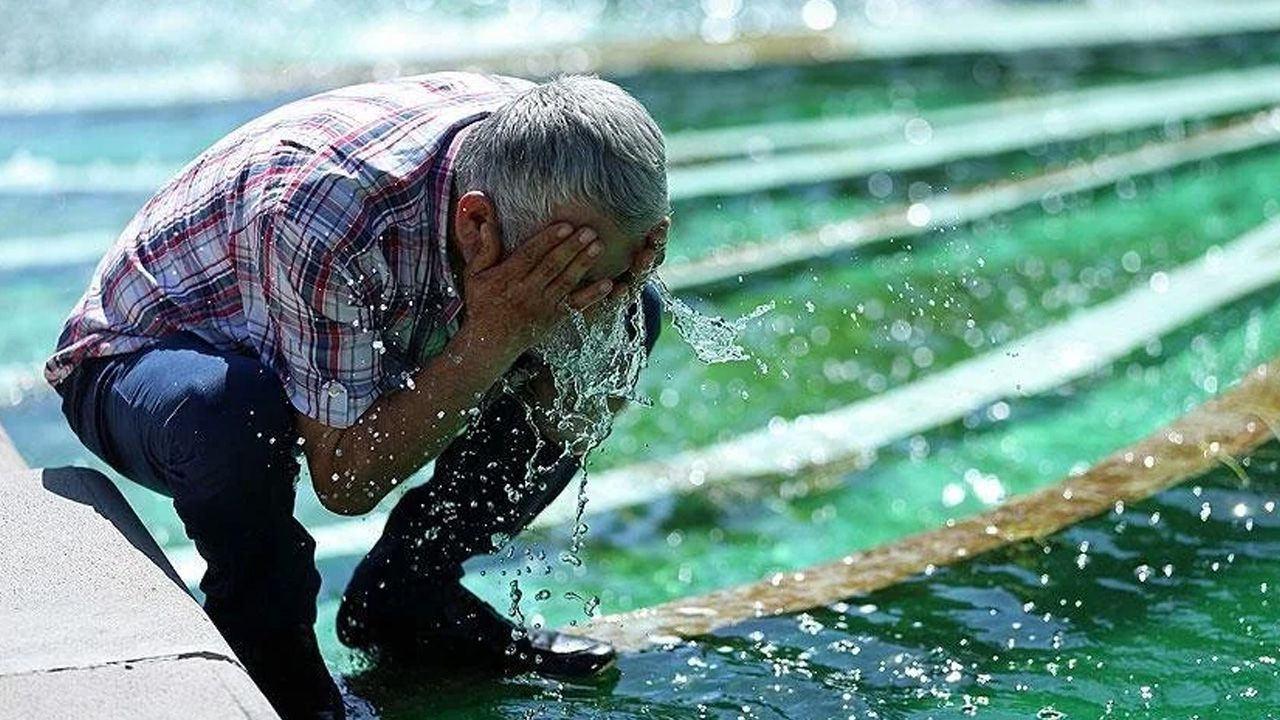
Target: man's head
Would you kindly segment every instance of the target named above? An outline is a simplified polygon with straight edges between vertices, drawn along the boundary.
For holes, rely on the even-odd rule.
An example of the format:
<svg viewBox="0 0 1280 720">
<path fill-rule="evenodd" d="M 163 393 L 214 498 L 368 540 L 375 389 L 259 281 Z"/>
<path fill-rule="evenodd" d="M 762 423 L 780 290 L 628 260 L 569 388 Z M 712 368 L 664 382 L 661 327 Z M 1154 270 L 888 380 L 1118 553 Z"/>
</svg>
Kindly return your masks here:
<svg viewBox="0 0 1280 720">
<path fill-rule="evenodd" d="M 596 231 L 603 250 L 582 283 L 614 280 L 613 293 L 590 308 L 593 320 L 572 314 L 530 348 L 551 372 L 557 396 L 554 414 L 580 430 L 579 450 L 595 446 L 608 433 L 611 399 L 631 395 L 645 358 L 640 314 L 634 311 L 640 284 L 628 273 L 660 260 L 669 210 L 663 137 L 654 120 L 636 100 L 613 84 L 592 77 L 569 76 L 529 89 L 476 125 L 461 148 L 456 169 L 456 189 L 460 193 L 454 213 L 454 231 L 464 258 L 476 252 L 481 225 L 497 221 L 507 253 L 550 224 L 562 222 Z"/>
<path fill-rule="evenodd" d="M 617 85 L 589 76 L 567 76 L 527 90 L 480 123 L 470 133 L 459 156 L 455 175 L 460 194 L 478 191 L 493 205 L 507 252 L 553 221 L 564 221 L 593 228 L 603 240 L 604 252 L 587 278 L 588 282 L 623 275 L 648 235 L 669 213 L 663 134 L 644 107 Z"/>
</svg>

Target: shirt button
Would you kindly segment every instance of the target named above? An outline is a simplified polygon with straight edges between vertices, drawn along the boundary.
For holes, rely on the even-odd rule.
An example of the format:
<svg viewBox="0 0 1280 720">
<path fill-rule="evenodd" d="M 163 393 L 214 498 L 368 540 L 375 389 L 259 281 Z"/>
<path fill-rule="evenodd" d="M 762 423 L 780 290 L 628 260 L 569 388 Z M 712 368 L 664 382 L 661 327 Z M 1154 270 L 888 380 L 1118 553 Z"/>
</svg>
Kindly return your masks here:
<svg viewBox="0 0 1280 720">
<path fill-rule="evenodd" d="M 326 384 L 326 394 L 332 399 L 336 400 L 345 396 L 346 394 L 346 389 L 340 382 L 332 381 Z"/>
</svg>

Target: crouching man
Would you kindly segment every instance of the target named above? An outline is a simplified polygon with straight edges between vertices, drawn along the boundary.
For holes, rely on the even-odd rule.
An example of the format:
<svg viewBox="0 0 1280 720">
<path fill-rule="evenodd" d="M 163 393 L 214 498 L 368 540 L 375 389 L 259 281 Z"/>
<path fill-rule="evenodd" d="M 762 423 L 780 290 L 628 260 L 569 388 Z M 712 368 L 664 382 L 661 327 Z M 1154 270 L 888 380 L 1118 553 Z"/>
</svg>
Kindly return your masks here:
<svg viewBox="0 0 1280 720">
<path fill-rule="evenodd" d="M 359 566 L 342 600 L 337 629 L 343 643 L 379 656 L 503 670 L 589 675 L 613 661 L 611 646 L 546 630 L 523 632 L 460 585 L 462 562 L 523 529 L 569 482 L 585 446 L 567 428 L 591 426 L 555 420 L 566 405 L 555 383 L 577 359 L 565 327 L 625 326 L 635 354 L 647 354 L 659 330 L 659 307 L 644 279 L 661 260 L 669 224 L 663 137 L 645 109 L 618 87 L 594 78 L 570 77 L 539 85 L 505 77 L 444 73 L 345 88 L 295 102 L 244 125 L 203 153 L 147 202 L 98 266 L 88 289 L 70 316 L 45 373 L 60 394 L 66 419 L 85 445 L 124 476 L 169 497 L 208 569 L 201 583 L 207 612 L 280 713 L 287 718 L 343 716 L 342 700 L 317 648 L 314 630 L 319 579 L 311 536 L 293 516 L 294 486 L 302 457 L 323 506 L 344 516 L 366 513 L 400 482 L 434 459 L 432 479 L 401 497 L 376 545 Z"/>
</svg>

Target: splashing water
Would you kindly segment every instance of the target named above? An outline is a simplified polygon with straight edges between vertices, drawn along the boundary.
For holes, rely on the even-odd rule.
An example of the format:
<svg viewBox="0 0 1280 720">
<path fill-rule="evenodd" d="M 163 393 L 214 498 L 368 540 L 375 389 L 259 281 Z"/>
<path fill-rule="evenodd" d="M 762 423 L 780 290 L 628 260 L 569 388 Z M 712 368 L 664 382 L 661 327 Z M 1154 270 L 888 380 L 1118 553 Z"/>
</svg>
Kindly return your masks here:
<svg viewBox="0 0 1280 720">
<path fill-rule="evenodd" d="M 745 316 L 730 321 L 718 316 L 709 316 L 701 314 L 672 294 L 660 277 L 654 275 L 652 280 L 662 299 L 664 308 L 671 316 L 673 325 L 684 342 L 690 347 L 701 362 L 708 364 L 750 360 L 750 356 L 738 342 L 739 337 L 751 321 L 774 309 L 775 301 L 758 306 Z"/>
<path fill-rule="evenodd" d="M 592 312 L 591 316 L 575 313 L 534 350 L 550 371 L 555 386 L 555 397 L 551 411 L 556 426 L 575 439 L 569 449 L 581 458 L 606 439 L 611 430 L 613 414 L 621 399 L 649 405 L 647 398 L 637 396 L 635 389 L 641 372 L 648 362 L 644 348 L 644 320 L 637 294 Z M 701 314 L 674 295 L 656 273 L 649 278 L 681 339 L 690 347 L 699 361 L 708 364 L 751 360 L 751 356 L 738 342 L 749 323 L 773 309 L 776 305 L 772 301 L 735 320 Z"/>
<path fill-rule="evenodd" d="M 514 618 L 520 623 L 524 623 L 524 614 L 520 606 L 523 597 L 523 593 L 519 586 L 519 582 L 513 579 L 509 583 L 509 588 L 510 606 L 508 611 L 508 615 Z"/>
<path fill-rule="evenodd" d="M 530 421 L 541 419 L 551 424 L 564 439 L 564 454 L 578 457 L 584 466 L 587 455 L 606 439 L 611 432 L 613 416 L 624 399 L 648 406 L 650 402 L 636 393 L 637 381 L 648 360 L 644 346 L 645 326 L 638 293 L 587 313 L 574 313 L 533 350 L 549 372 L 555 390 L 549 409 L 531 407 L 526 394 L 516 393 L 525 400 Z M 774 308 L 773 302 L 755 308 L 751 313 L 732 321 L 702 314 L 674 296 L 661 278 L 654 274 L 648 279 L 657 291 L 664 309 L 680 337 L 693 351 L 698 361 L 708 364 L 751 360 L 750 356 L 738 341 L 749 323 Z M 583 521 L 587 502 L 588 473 L 581 472 L 570 548 L 560 554 L 560 561 L 576 567 L 581 565 L 580 549 L 587 526 Z M 536 472 L 531 461 L 529 472 Z"/>
<path fill-rule="evenodd" d="M 583 612 L 588 617 L 594 617 L 601 601 L 599 597 L 594 595 L 586 597 L 576 592 L 569 591 L 564 594 L 564 599 L 575 601 L 582 603 Z"/>
</svg>

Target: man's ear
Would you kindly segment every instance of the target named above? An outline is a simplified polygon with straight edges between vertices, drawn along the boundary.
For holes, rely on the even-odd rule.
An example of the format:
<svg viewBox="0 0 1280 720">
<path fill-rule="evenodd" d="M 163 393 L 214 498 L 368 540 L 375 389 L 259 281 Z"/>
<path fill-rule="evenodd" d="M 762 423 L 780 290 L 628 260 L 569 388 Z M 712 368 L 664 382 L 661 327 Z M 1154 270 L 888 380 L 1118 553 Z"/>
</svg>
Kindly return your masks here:
<svg viewBox="0 0 1280 720">
<path fill-rule="evenodd" d="M 485 248 L 486 243 L 496 243 L 500 245 L 501 232 L 494 204 L 482 191 L 469 191 L 460 197 L 457 202 L 454 219 L 454 225 L 457 244 L 465 265 L 470 265 L 475 258 L 489 252 L 497 251 L 494 257 L 499 257 L 501 248 Z M 489 225 L 488 232 L 481 232 L 485 225 Z"/>
</svg>

